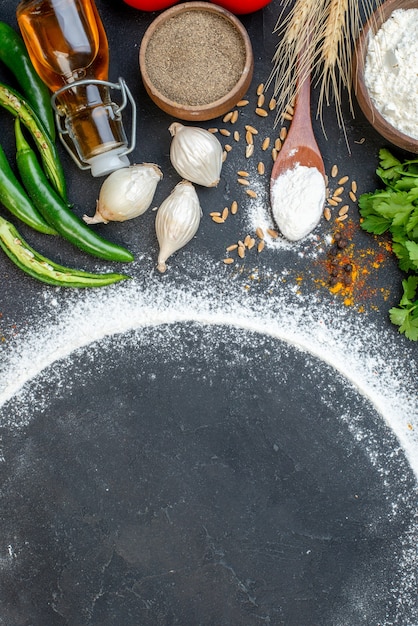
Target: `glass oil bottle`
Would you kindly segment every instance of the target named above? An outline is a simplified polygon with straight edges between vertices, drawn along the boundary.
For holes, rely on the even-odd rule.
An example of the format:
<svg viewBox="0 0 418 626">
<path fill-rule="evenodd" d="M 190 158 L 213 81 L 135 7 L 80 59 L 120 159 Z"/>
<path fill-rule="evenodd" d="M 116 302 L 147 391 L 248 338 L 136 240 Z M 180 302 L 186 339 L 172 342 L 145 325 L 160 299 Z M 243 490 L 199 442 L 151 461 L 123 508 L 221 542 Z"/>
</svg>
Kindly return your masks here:
<svg viewBox="0 0 418 626">
<path fill-rule="evenodd" d="M 17 20 L 27 49 L 37 73 L 53 93 L 52 102 L 55 109 L 58 131 L 65 146 L 81 169 L 90 169 L 93 176 L 105 175 L 116 169 L 130 165 L 126 155 L 133 149 L 135 133 L 135 104 L 123 78 L 117 83 L 108 83 L 109 54 L 107 37 L 94 0 L 21 0 L 16 9 Z M 132 109 L 132 122 L 133 130 L 130 148 L 122 122 L 121 112 L 129 99 Z M 119 89 L 122 94 L 122 104 L 118 106 L 111 101 L 111 88 Z"/>
</svg>

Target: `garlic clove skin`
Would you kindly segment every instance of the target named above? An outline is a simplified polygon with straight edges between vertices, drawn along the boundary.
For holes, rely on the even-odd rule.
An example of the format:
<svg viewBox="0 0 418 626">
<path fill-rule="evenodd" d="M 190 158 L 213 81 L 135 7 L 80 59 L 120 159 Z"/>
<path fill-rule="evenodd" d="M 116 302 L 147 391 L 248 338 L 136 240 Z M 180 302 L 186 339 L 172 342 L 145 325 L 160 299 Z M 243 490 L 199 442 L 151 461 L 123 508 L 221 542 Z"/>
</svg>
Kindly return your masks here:
<svg viewBox="0 0 418 626">
<path fill-rule="evenodd" d="M 173 122 L 168 129 L 172 137 L 170 149 L 170 155 L 171 163 L 178 173 L 183 178 L 193 183 L 207 187 L 215 187 L 219 183 L 223 159 L 223 149 L 219 141 L 213 134 L 206 130 L 198 127 L 190 126 L 185 126 L 178 122 Z"/>
<path fill-rule="evenodd" d="M 87 224 L 106 223 L 113 221 L 122 222 L 137 217 L 142 214 L 149 208 L 154 196 L 158 182 L 162 179 L 163 174 L 157 165 L 150 163 L 142 163 L 119 169 L 111 173 L 105 180 L 100 190 L 96 206 L 96 214 L 92 217 L 83 215 L 83 219 Z"/>
<path fill-rule="evenodd" d="M 193 238 L 197 231 L 201 220 L 202 212 L 197 194 L 195 189 L 191 182 L 184 180 L 175 186 L 170 195 L 163 201 L 158 210 L 156 216 L 155 225 L 156 233 L 159 245 L 159 251 L 157 269 L 162 273 L 167 270 L 166 261 L 172 254 L 184 246 Z"/>
</svg>

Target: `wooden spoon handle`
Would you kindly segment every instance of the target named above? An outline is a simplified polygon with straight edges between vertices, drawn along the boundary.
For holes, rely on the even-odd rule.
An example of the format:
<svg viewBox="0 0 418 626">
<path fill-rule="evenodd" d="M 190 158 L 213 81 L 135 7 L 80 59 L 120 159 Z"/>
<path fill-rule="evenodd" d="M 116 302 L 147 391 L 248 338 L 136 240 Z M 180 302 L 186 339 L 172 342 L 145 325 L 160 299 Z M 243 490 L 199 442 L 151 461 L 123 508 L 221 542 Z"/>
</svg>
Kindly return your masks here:
<svg viewBox="0 0 418 626">
<path fill-rule="evenodd" d="M 291 148 L 296 144 L 310 146 L 317 149 L 317 146 L 313 131 L 311 113 L 311 60 L 306 58 L 307 43 L 300 51 L 297 59 L 298 69 L 298 82 L 293 117 L 289 131 L 288 144 Z"/>
<path fill-rule="evenodd" d="M 293 169 L 297 164 L 317 168 L 324 177 L 325 171 L 323 160 L 313 131 L 310 106 L 311 102 L 311 79 L 309 59 L 304 54 L 304 48 L 299 52 L 298 61 L 298 86 L 293 116 L 287 136 L 273 166 L 271 176 L 272 182 L 282 173 L 288 169 Z"/>
</svg>

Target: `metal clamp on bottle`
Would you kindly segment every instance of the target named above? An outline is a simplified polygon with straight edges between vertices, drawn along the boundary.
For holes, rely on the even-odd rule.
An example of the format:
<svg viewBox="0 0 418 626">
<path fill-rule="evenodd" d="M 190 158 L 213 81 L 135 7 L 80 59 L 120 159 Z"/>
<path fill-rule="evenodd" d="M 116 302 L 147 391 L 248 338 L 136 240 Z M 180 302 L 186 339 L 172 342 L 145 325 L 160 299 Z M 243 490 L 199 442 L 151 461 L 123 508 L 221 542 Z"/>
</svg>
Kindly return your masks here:
<svg viewBox="0 0 418 626">
<path fill-rule="evenodd" d="M 118 83 L 95 79 L 84 79 L 72 82 L 57 90 L 51 97 L 51 102 L 55 112 L 57 128 L 62 144 L 80 169 L 85 170 L 90 169 L 93 176 L 103 176 L 113 171 L 130 165 L 127 155 L 134 150 L 136 143 L 136 105 L 131 92 L 123 78 L 119 78 Z M 122 121 L 122 112 L 129 102 L 131 106 L 131 124 L 130 143 L 127 138 Z M 119 105 L 112 101 L 110 95 L 110 89 L 116 89 L 121 92 L 122 100 Z M 94 145 L 94 149 L 87 148 Z"/>
</svg>

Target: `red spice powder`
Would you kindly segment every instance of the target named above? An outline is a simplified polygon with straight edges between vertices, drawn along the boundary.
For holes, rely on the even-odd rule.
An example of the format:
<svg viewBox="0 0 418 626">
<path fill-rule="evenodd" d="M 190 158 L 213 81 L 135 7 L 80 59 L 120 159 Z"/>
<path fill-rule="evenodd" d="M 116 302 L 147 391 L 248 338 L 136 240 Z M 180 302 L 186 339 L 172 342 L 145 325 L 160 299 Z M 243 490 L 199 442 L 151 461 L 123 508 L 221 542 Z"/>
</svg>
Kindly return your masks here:
<svg viewBox="0 0 418 626">
<path fill-rule="evenodd" d="M 364 311 L 365 303 L 377 308 L 376 302 L 379 297 L 388 300 L 391 290 L 377 286 L 377 270 L 390 258 L 392 251 L 390 241 L 376 240 L 377 249 L 371 246 L 367 248 L 359 248 L 354 242 L 354 236 L 359 227 L 358 222 L 349 219 L 344 222 L 336 222 L 332 244 L 325 260 L 321 262 L 326 272 L 326 279 L 319 279 L 315 281 L 318 286 L 328 288 L 330 292 L 342 298 L 345 306 L 357 306 L 359 311 Z"/>
</svg>

